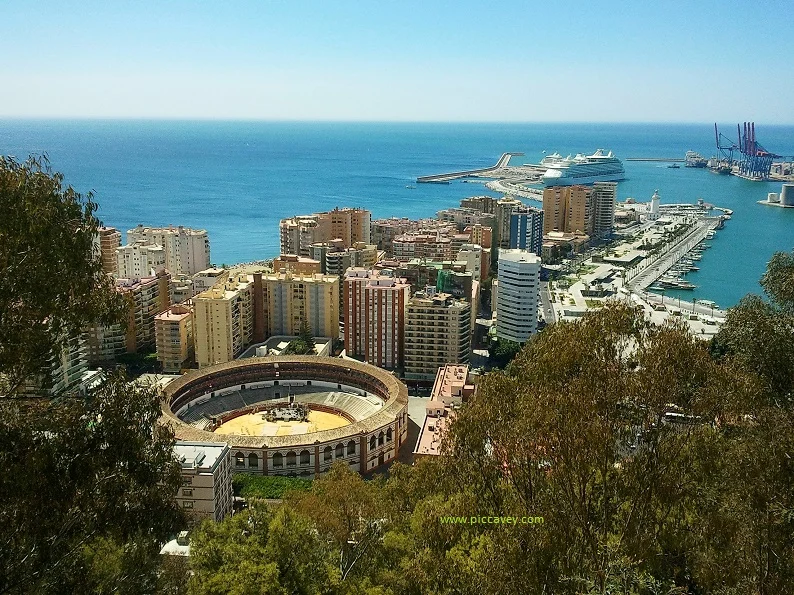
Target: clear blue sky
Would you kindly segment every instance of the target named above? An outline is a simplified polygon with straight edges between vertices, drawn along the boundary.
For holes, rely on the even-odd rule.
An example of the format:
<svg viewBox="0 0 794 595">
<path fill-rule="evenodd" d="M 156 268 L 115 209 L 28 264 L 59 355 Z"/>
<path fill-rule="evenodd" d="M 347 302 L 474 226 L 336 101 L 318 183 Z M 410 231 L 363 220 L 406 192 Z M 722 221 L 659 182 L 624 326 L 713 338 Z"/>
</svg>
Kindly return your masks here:
<svg viewBox="0 0 794 595">
<path fill-rule="evenodd" d="M 791 1 L 576 1 L 509 2 L 414 0 L 233 1 L 5 1 L 0 2 L 0 117 L 84 117 L 443 121 L 746 121 L 794 124 L 794 40 Z"/>
</svg>

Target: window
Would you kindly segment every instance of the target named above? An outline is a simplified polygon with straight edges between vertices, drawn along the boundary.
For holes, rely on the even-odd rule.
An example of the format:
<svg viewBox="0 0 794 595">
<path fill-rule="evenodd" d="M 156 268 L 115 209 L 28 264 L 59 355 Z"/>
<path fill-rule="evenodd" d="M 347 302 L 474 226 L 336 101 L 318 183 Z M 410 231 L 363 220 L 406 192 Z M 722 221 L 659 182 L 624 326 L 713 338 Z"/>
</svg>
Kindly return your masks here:
<svg viewBox="0 0 794 595">
<path fill-rule="evenodd" d="M 300 455 L 300 464 L 303 465 L 308 465 L 310 462 L 310 454 L 308 450 L 303 450 Z"/>
<path fill-rule="evenodd" d="M 280 468 L 283 467 L 283 455 L 280 453 L 275 453 L 272 459 L 274 468 L 276 467 Z"/>
<path fill-rule="evenodd" d="M 330 461 L 332 458 L 332 450 L 330 446 L 326 446 L 323 452 L 323 457 L 324 461 Z"/>
<path fill-rule="evenodd" d="M 248 456 L 248 461 L 249 467 L 256 468 L 258 468 L 258 456 L 254 453 L 250 453 Z"/>
<path fill-rule="evenodd" d="M 386 440 L 387 442 L 391 442 L 392 440 L 392 430 L 390 426 L 387 430 L 386 435 Z"/>
<path fill-rule="evenodd" d="M 356 446 L 355 441 L 351 440 L 347 445 L 347 454 L 350 455 L 354 455 L 356 452 Z"/>
<path fill-rule="evenodd" d="M 384 443 L 384 433 L 381 431 L 378 437 L 378 445 L 383 445 Z"/>
<path fill-rule="evenodd" d="M 183 508 L 188 509 L 192 509 L 193 507 L 193 501 L 183 501 Z"/>
<path fill-rule="evenodd" d="M 243 454 L 239 452 L 238 451 L 235 455 L 235 463 L 236 467 L 244 467 L 245 465 L 245 458 Z"/>
<path fill-rule="evenodd" d="M 182 492 L 182 496 L 185 497 L 192 496 L 193 490 L 191 489 L 183 489 Z"/>
<path fill-rule="evenodd" d="M 373 435 L 370 439 L 369 446 L 370 450 L 371 450 L 375 449 L 376 445 L 376 437 L 374 436 Z"/>
<path fill-rule="evenodd" d="M 289 466 L 296 466 L 296 453 L 293 451 L 291 451 L 287 453 L 286 458 L 286 465 Z"/>
<path fill-rule="evenodd" d="M 189 477 L 183 477 L 182 480 L 182 485 L 192 485 L 192 481 L 193 477 L 191 476 L 187 476 Z"/>
<path fill-rule="evenodd" d="M 344 456 L 344 446 L 341 444 L 337 444 L 335 450 L 335 456 L 336 458 L 340 458 Z"/>
</svg>

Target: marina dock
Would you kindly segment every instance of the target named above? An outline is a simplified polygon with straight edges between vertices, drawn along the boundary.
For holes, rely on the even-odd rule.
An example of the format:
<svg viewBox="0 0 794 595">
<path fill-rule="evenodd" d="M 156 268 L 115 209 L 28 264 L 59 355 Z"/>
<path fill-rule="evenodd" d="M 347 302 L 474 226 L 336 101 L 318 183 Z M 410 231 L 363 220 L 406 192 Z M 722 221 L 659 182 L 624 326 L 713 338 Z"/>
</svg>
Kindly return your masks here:
<svg viewBox="0 0 794 595">
<path fill-rule="evenodd" d="M 627 270 L 626 282 L 632 291 L 643 292 L 651 285 L 658 280 L 698 244 L 705 240 L 711 231 L 718 228 L 721 218 L 717 217 L 709 217 L 702 220 L 685 236 L 679 241 L 668 249 L 657 259 L 653 261 L 643 261 L 637 268 Z M 645 262 L 649 263 L 642 266 Z"/>
<path fill-rule="evenodd" d="M 523 156 L 525 153 L 515 152 L 503 153 L 495 165 L 491 167 L 462 171 L 425 176 L 416 178 L 417 183 L 434 183 L 447 184 L 451 181 L 456 179 L 473 176 L 480 176 L 495 172 L 503 168 L 508 166 L 511 157 L 516 156 Z"/>
</svg>

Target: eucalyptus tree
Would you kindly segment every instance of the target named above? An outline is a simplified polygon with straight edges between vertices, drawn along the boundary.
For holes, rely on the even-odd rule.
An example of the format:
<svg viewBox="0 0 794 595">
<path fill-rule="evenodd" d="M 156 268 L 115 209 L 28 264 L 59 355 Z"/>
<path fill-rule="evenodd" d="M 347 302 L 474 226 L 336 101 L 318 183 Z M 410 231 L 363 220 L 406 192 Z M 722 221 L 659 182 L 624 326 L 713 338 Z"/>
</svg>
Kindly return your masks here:
<svg viewBox="0 0 794 595">
<path fill-rule="evenodd" d="M 180 482 L 179 466 L 173 457 L 173 433 L 156 423 L 161 413 L 156 389 L 129 383 L 122 375 L 111 374 L 85 393 L 66 392 L 53 398 L 21 396 L 25 380 L 44 371 L 66 341 L 79 334 L 87 323 L 119 321 L 121 301 L 103 270 L 94 242 L 99 223 L 92 195 L 82 196 L 70 187 L 64 188 L 62 175 L 50 172 L 44 159 L 31 159 L 23 163 L 0 156 L 0 395 L 0 593 L 99 592 L 146 592 L 155 589 L 159 544 L 181 525 L 183 519 L 173 500 Z"/>
</svg>

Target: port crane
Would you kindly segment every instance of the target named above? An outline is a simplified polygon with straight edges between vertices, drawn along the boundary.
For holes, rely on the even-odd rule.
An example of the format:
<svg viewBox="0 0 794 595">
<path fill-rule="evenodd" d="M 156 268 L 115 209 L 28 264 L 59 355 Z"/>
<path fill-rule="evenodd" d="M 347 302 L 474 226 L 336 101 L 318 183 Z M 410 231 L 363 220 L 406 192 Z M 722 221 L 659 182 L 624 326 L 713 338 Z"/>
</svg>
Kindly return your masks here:
<svg viewBox="0 0 794 595">
<path fill-rule="evenodd" d="M 726 136 L 719 132 L 716 122 L 714 125 L 717 154 L 718 164 L 717 169 L 726 168 L 729 174 L 734 163 L 734 151 L 738 150 L 739 146 Z"/>
<path fill-rule="evenodd" d="M 772 161 L 784 157 L 766 150 L 757 140 L 753 122 L 746 122 L 737 125 L 737 143 L 720 133 L 715 122 L 715 137 L 719 160 L 717 170 L 730 172 L 734 166 L 738 167 L 738 175 L 753 180 L 765 180 L 769 179 Z M 738 150 L 738 156 L 735 160 L 734 155 Z"/>
</svg>

